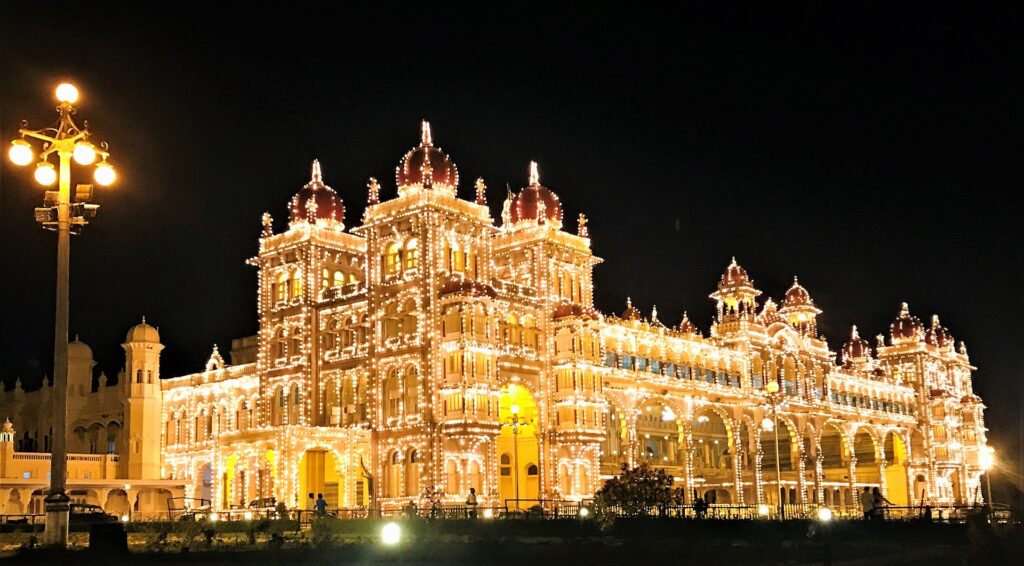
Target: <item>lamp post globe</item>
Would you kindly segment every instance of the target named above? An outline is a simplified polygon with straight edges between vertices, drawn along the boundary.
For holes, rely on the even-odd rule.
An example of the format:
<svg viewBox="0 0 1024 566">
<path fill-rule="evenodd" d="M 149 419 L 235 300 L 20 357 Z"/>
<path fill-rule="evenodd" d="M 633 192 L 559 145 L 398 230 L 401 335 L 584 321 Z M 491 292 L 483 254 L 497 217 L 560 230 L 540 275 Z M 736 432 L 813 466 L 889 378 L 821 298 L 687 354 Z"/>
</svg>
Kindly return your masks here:
<svg viewBox="0 0 1024 566">
<path fill-rule="evenodd" d="M 75 86 L 69 83 L 60 83 L 56 89 L 55 92 L 58 101 L 69 104 L 74 104 L 79 99 L 79 91 Z"/>
<path fill-rule="evenodd" d="M 34 158 L 34 153 L 32 150 L 31 146 L 27 141 L 20 139 L 16 139 L 11 142 L 12 144 L 8 154 L 9 158 L 15 165 L 24 166 L 32 162 Z"/>
</svg>

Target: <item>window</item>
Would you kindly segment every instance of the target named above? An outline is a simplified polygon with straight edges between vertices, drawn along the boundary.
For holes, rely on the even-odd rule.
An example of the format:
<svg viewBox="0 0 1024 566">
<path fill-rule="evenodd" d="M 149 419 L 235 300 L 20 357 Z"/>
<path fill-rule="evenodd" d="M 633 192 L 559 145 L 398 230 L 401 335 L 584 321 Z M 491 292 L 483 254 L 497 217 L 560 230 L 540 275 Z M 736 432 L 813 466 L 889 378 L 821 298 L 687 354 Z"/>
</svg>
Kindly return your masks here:
<svg viewBox="0 0 1024 566">
<path fill-rule="evenodd" d="M 275 301 L 280 302 L 285 300 L 286 296 L 287 279 L 286 275 L 282 272 L 277 277 L 276 281 L 273 286 L 273 293 Z"/>
<path fill-rule="evenodd" d="M 539 472 L 538 466 L 534 464 L 529 464 L 527 467 L 527 475 L 530 476 L 537 476 Z"/>
<path fill-rule="evenodd" d="M 505 453 L 500 456 L 500 465 L 499 467 L 501 476 L 512 476 L 511 459 L 509 454 Z"/>
<path fill-rule="evenodd" d="M 385 268 L 385 275 L 394 275 L 398 273 L 399 267 L 400 253 L 398 244 L 394 243 L 389 245 L 386 252 L 384 260 Z"/>
<path fill-rule="evenodd" d="M 301 296 L 302 292 L 302 284 L 301 275 L 299 271 L 292 272 L 291 285 L 291 298 L 297 298 Z"/>
<path fill-rule="evenodd" d="M 142 371 L 143 370 L 139 369 L 136 372 L 136 383 L 139 384 L 143 383 L 142 375 Z"/>
<path fill-rule="evenodd" d="M 341 286 L 345 284 L 345 275 L 340 271 L 335 271 L 333 275 L 333 286 Z"/>
<path fill-rule="evenodd" d="M 409 270 L 418 268 L 418 242 L 416 238 L 412 238 L 406 243 L 405 250 L 405 264 L 404 269 Z"/>
</svg>

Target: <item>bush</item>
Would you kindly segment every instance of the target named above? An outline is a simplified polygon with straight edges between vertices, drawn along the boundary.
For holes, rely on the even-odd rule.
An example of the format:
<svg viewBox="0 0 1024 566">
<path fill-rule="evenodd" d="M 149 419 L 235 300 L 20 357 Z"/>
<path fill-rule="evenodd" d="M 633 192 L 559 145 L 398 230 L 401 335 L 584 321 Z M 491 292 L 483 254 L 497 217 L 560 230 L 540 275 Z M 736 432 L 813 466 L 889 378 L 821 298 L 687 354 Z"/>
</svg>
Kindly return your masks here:
<svg viewBox="0 0 1024 566">
<path fill-rule="evenodd" d="M 631 469 L 627 464 L 623 464 L 619 475 L 608 480 L 595 494 L 595 509 L 601 517 L 622 516 L 634 517 L 650 515 L 652 509 L 656 509 L 659 515 L 664 515 L 668 507 L 682 504 L 684 493 L 682 489 L 673 488 L 673 477 L 661 469 L 657 469 L 644 462 Z"/>
</svg>

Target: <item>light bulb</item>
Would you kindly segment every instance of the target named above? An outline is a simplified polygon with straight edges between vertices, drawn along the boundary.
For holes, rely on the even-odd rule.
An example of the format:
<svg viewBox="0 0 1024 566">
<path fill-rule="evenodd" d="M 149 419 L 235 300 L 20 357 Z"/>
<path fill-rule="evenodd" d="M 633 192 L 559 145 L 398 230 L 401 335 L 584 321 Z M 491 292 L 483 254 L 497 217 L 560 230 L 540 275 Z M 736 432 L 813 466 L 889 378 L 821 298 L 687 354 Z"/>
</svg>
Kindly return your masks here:
<svg viewBox="0 0 1024 566">
<path fill-rule="evenodd" d="M 69 83 L 61 83 L 56 89 L 56 94 L 58 101 L 66 103 L 75 103 L 79 97 L 78 89 L 73 85 Z"/>
<path fill-rule="evenodd" d="M 90 165 L 95 161 L 96 153 L 92 146 L 86 143 L 76 144 L 73 154 L 73 157 L 76 162 L 82 165 Z"/>
<path fill-rule="evenodd" d="M 94 172 L 94 178 L 96 182 L 103 186 L 109 186 L 116 180 L 116 174 L 112 165 L 103 160 L 96 168 Z"/>
<path fill-rule="evenodd" d="M 57 179 L 57 174 L 53 165 L 49 162 L 43 161 L 38 164 L 34 174 L 35 180 L 40 184 L 46 186 L 53 185 Z"/>
<path fill-rule="evenodd" d="M 510 406 L 510 411 L 513 415 L 517 415 L 519 414 L 521 409 L 520 409 L 519 405 L 515 404 L 514 404 Z"/>
<path fill-rule="evenodd" d="M 32 149 L 30 144 L 24 140 L 20 139 L 12 140 L 12 145 L 9 151 L 9 157 L 12 162 L 19 166 L 27 165 L 33 161 L 34 157 Z"/>
</svg>

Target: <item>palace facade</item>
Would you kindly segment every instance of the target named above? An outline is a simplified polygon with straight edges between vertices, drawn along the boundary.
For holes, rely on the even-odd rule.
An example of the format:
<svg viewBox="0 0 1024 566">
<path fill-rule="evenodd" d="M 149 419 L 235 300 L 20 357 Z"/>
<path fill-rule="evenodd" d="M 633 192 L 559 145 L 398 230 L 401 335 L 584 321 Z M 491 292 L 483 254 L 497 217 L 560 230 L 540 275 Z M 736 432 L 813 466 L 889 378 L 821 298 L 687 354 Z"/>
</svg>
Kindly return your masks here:
<svg viewBox="0 0 1024 566">
<path fill-rule="evenodd" d="M 258 254 L 249 260 L 259 279 L 259 335 L 235 343 L 229 365 L 215 348 L 203 372 L 159 380 L 159 446 L 142 444 L 160 455 L 159 477 L 183 484 L 186 496 L 211 500 L 218 509 L 272 496 L 294 507 L 310 508 L 309 494 L 323 493 L 332 508 L 397 507 L 438 497 L 460 503 L 474 487 L 482 505 L 532 506 L 537 500 L 585 500 L 622 465 L 646 461 L 668 470 L 691 499 L 698 495 L 719 503 L 814 503 L 853 508 L 856 488 L 878 485 L 893 503 L 945 505 L 980 501 L 981 458 L 987 449 L 982 400 L 973 392 L 971 359 L 936 316 L 926 325 L 902 305 L 886 336 L 878 335 L 874 347 L 854 330 L 837 354 L 817 331 L 815 301 L 796 280 L 779 303 L 764 297 L 747 272 L 733 259 L 710 295 L 718 308 L 712 326 L 703 332 L 686 317 L 674 328 L 661 323 L 656 310 L 646 317 L 629 303 L 621 314 L 603 314 L 593 307 L 593 268 L 602 261 L 593 254 L 585 216 L 579 215 L 575 234 L 566 229 L 560 198 L 540 181 L 536 164 L 531 162 L 527 184 L 504 201 L 499 222 L 491 217 L 484 182 L 477 178 L 471 200 L 458 196 L 459 172 L 452 159 L 434 144 L 426 121 L 418 144 L 403 156 L 396 170 L 397 193 L 386 198 L 377 179 L 368 180 L 368 204 L 356 226 L 346 230 L 344 205 L 314 162 L 310 181 L 291 199 L 287 228 L 275 231 L 270 214 L 264 214 Z M 778 385 L 778 395 L 767 394 L 770 382 Z"/>
</svg>

